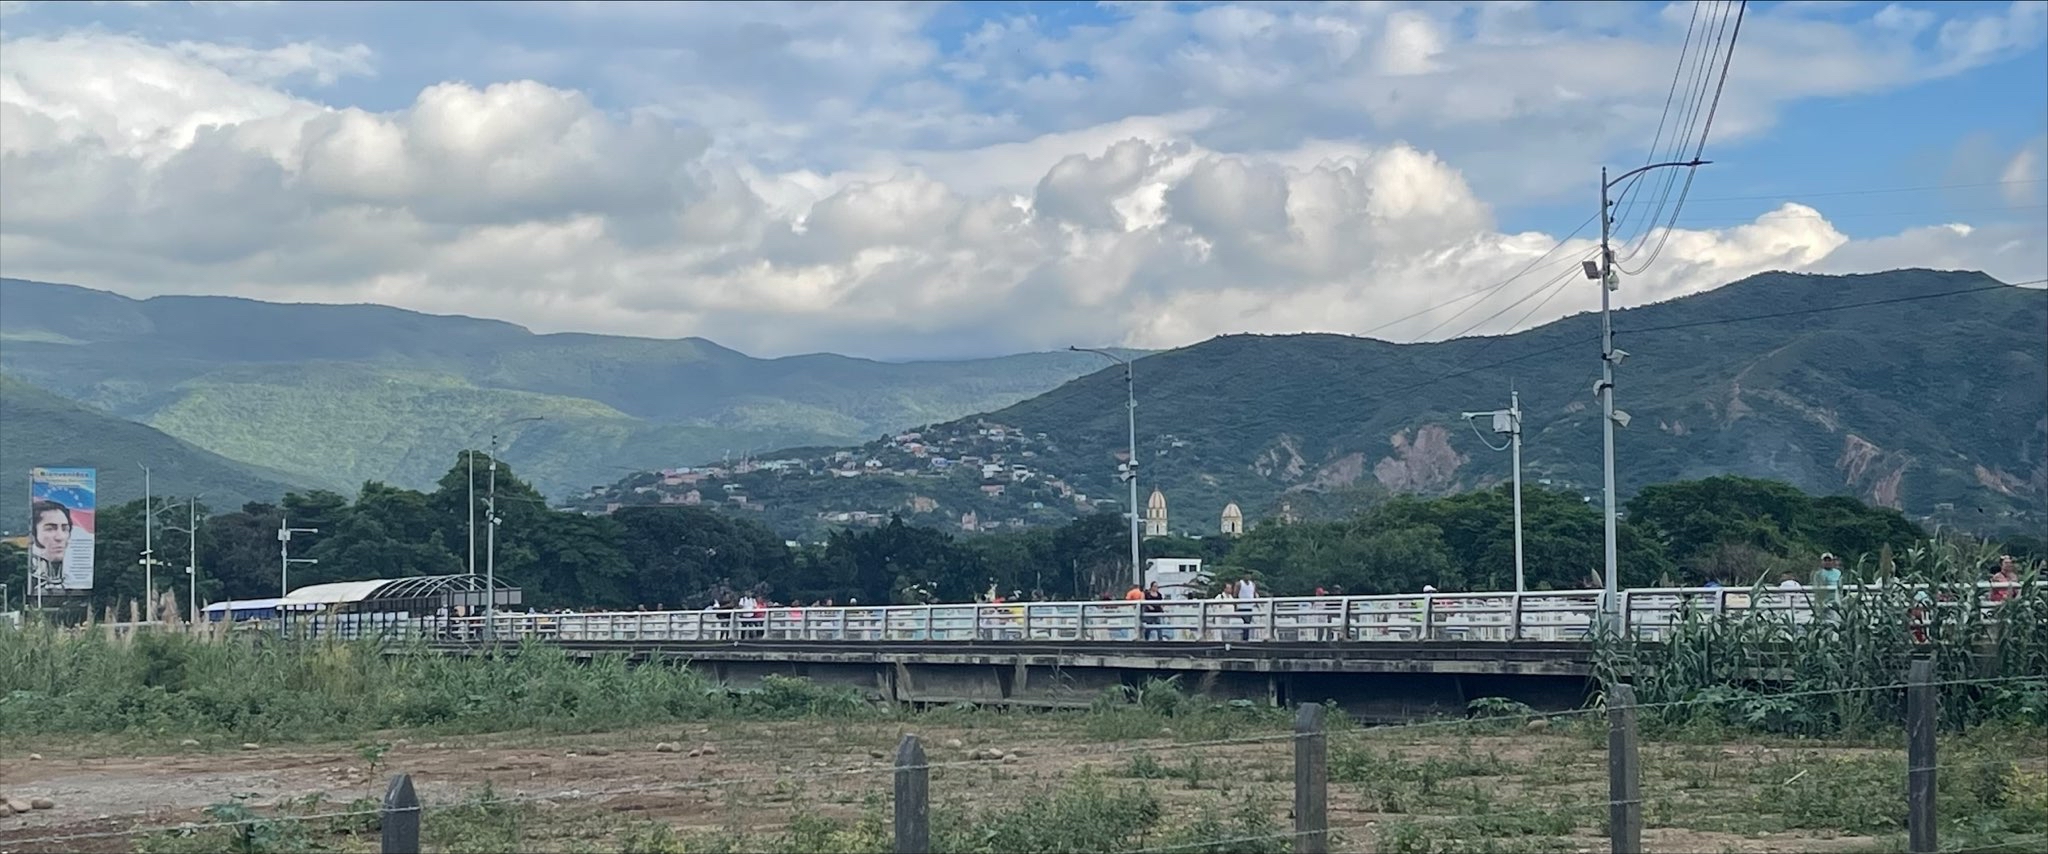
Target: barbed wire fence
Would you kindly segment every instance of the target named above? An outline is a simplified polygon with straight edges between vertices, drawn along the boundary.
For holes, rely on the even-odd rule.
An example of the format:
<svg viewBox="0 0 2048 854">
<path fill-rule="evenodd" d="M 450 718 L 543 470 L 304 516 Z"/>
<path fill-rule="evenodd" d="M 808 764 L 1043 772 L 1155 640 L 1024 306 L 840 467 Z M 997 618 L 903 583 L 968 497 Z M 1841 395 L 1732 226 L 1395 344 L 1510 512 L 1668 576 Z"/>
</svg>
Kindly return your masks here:
<svg viewBox="0 0 2048 854">
<path fill-rule="evenodd" d="M 1601 715 L 1607 718 L 1608 797 L 1603 801 L 1461 814 L 1413 814 L 1403 819 L 1434 826 L 1487 822 L 1601 808 L 1608 813 L 1602 825 L 1613 853 L 1643 852 L 1644 808 L 1660 801 L 1644 794 L 1638 718 L 1640 712 L 1732 703 L 1734 697 L 1706 697 L 1637 704 L 1631 685 L 1614 684 L 1601 705 L 1558 712 L 1529 711 L 1484 717 L 1419 721 L 1332 732 L 1324 705 L 1299 706 L 1291 732 L 1155 744 L 1094 746 L 1042 757 L 1081 760 L 1164 751 L 1181 752 L 1233 746 L 1287 744 L 1292 747 L 1293 793 L 1290 829 L 1260 834 L 1237 834 L 1125 849 L 1125 854 L 1225 851 L 1255 843 L 1289 842 L 1296 854 L 1329 854 L 1336 837 L 1328 819 L 1330 736 L 1353 737 L 1484 727 L 1498 733 L 1520 721 L 1554 721 Z M 829 781 L 883 773 L 892 774 L 890 850 L 899 854 L 929 854 L 932 850 L 931 771 L 990 766 L 987 758 L 931 762 L 919 735 L 904 734 L 891 764 L 877 766 L 494 796 L 489 803 L 502 806 L 603 800 L 622 796 L 741 789 L 754 785 Z M 1923 854 L 2038 850 L 2048 843 L 2048 834 L 2033 831 L 1983 845 L 1941 848 L 1937 838 L 1937 781 L 1941 772 L 1975 771 L 1976 765 L 1936 762 L 1935 738 L 1937 688 L 2039 682 L 2038 676 L 1935 680 L 1930 659 L 1914 659 L 1905 680 L 1892 684 L 1773 693 L 1774 698 L 1814 697 L 1894 690 L 1907 691 L 1905 780 L 1900 790 L 1910 853 Z M 283 823 L 309 824 L 355 819 L 378 830 L 382 854 L 419 854 L 423 829 L 432 812 L 475 806 L 475 801 L 424 802 L 408 772 L 392 775 L 380 802 L 375 807 L 31 836 L 0 839 L 0 853 L 76 850 L 79 843 L 168 833 L 188 836 L 215 830 L 235 831 Z M 1695 818 L 1754 818 L 1749 813 Z"/>
</svg>

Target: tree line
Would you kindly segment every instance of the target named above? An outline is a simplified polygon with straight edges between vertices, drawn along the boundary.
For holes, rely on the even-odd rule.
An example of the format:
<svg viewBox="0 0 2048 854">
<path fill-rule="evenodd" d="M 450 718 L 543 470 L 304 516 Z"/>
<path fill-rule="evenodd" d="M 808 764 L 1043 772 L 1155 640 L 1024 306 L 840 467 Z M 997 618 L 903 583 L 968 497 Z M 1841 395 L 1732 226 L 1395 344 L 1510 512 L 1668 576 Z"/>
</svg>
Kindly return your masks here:
<svg viewBox="0 0 2048 854">
<path fill-rule="evenodd" d="M 1062 599 L 1118 595 L 1130 581 L 1127 522 L 1119 512 L 1086 516 L 1060 526 L 963 536 L 894 519 L 876 528 L 834 531 L 821 543 L 793 545 L 757 521 L 698 506 L 636 506 L 597 516 L 549 509 L 541 495 L 500 462 L 496 477 L 495 572 L 538 608 L 702 607 L 722 592 L 759 590 L 780 601 L 968 601 L 985 592 Z M 1342 519 L 1286 523 L 1263 520 L 1239 537 L 1160 538 L 1143 541 L 1143 557 L 1199 557 L 1220 575 L 1254 577 L 1273 595 L 1304 595 L 1321 588 L 1356 594 L 1513 589 L 1513 496 L 1503 487 L 1442 497 L 1397 497 Z M 1623 586 L 1774 581 L 1781 572 L 1807 573 L 1821 552 L 1834 552 L 1851 565 L 1926 539 L 1926 531 L 1898 512 L 1838 496 L 1812 497 L 1782 483 L 1733 476 L 1648 486 L 1628 502 L 1617 533 Z M 214 514 L 200 502 L 197 544 L 201 601 L 273 597 L 280 594 L 279 527 L 316 528 L 318 533 L 294 535 L 292 556 L 318 561 L 291 567 L 291 584 L 462 573 L 469 570 L 469 468 L 460 459 L 429 493 L 367 482 L 354 499 L 318 490 Z M 1599 509 L 1577 495 L 1543 489 L 1524 489 L 1526 583 L 1534 590 L 1596 587 L 1604 563 Z M 98 516 L 95 611 L 142 598 L 144 509 L 140 501 L 104 509 Z M 158 528 L 155 585 L 185 598 L 188 537 Z M 477 455 L 476 572 L 485 572 L 490 540 L 485 480 L 490 460 Z M 2031 560 L 2047 554 L 2039 540 L 2016 539 L 2007 550 Z M 184 523 L 183 503 L 158 498 L 159 520 Z M 22 565 L 18 551 L 0 547 L 0 565 Z"/>
</svg>

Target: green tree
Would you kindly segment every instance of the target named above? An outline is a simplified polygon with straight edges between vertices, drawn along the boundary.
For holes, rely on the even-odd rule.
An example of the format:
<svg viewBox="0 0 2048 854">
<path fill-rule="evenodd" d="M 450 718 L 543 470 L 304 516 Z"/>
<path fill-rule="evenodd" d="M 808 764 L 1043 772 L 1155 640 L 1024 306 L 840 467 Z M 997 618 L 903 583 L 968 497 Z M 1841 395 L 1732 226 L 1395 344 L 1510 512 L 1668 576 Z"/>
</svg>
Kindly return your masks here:
<svg viewBox="0 0 2048 854">
<path fill-rule="evenodd" d="M 443 521 L 421 493 L 372 482 L 364 484 L 355 503 L 344 510 L 322 507 L 307 517 L 326 521 L 319 534 L 307 535 L 312 543 L 308 556 L 320 562 L 303 570 L 293 569 L 295 588 L 300 577 L 307 583 L 348 580 L 387 579 L 463 572 L 462 564 L 443 544 Z M 290 524 L 300 528 L 299 518 L 293 516 Z M 298 496 L 287 496 L 287 506 Z"/>
<path fill-rule="evenodd" d="M 278 505 L 251 502 L 237 511 L 206 518 L 200 523 L 208 538 L 202 545 L 201 577 L 203 584 L 215 585 L 208 600 L 267 598 L 279 596 L 279 545 L 276 537 L 283 511 Z"/>
<path fill-rule="evenodd" d="M 526 537 L 536 558 L 526 573 L 511 578 L 529 593 L 527 603 L 542 607 L 567 605 L 578 606 L 623 607 L 635 604 L 684 604 L 683 599 L 649 599 L 621 545 L 625 542 L 625 527 L 614 519 L 570 513 L 554 513 L 544 517 Z"/>
<path fill-rule="evenodd" d="M 1805 568 L 1820 552 L 1834 552 L 1852 564 L 1875 555 L 1887 545 L 1898 551 L 1925 537 L 1921 529 L 1895 510 L 1871 507 L 1847 496 L 1812 497 L 1785 483 L 1750 478 L 1724 476 L 1646 486 L 1628 505 L 1629 520 L 1658 542 L 1690 581 L 1717 580 L 1745 585 L 1786 568 Z"/>
<path fill-rule="evenodd" d="M 639 602 L 677 606 L 703 607 L 720 587 L 738 591 L 763 583 L 792 578 L 796 559 L 780 538 L 764 526 L 704 508 L 672 506 L 625 507 L 612 515 L 630 576 L 625 582 Z"/>
</svg>

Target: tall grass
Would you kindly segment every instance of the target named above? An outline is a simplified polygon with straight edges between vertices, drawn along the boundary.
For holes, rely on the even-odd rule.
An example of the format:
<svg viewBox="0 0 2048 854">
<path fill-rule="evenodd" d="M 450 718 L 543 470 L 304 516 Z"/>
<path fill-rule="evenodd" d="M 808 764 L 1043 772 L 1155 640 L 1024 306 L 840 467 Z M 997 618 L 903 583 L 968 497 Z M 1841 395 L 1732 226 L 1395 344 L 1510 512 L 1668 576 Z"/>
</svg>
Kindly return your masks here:
<svg viewBox="0 0 2048 854">
<path fill-rule="evenodd" d="M 1752 611 L 1716 618 L 1704 611 L 1690 614 L 1661 643 L 1608 639 L 1598 645 L 1595 668 L 1603 685 L 1620 680 L 1634 683 L 1639 704 L 1681 704 L 1645 710 L 1645 719 L 1668 725 L 1736 728 L 1806 736 L 1860 735 L 1897 726 L 1904 716 L 1904 691 L 1900 689 L 1912 657 L 1930 655 L 1936 667 L 1943 726 L 1959 729 L 1992 719 L 2048 727 L 2048 592 L 2030 583 L 2002 604 L 1986 609 L 1982 570 L 1992 555 L 1957 544 L 1933 541 L 1902 553 L 1888 572 L 1868 563 L 1845 573 L 1845 590 L 1808 623 L 1797 623 L 1782 612 Z M 1760 587 L 1752 595 L 1777 595 Z M 1924 641 L 1911 629 L 1923 625 Z"/>
<path fill-rule="evenodd" d="M 211 643 L 172 633 L 145 633 L 125 641 L 34 627 L 0 633 L 0 737 L 54 733 L 120 733 L 177 737 L 230 736 L 253 741 L 334 738 L 394 727 L 454 733 L 533 729 L 583 731 L 739 714 L 755 717 L 856 714 L 867 707 L 856 691 L 772 677 L 759 692 L 736 698 L 712 681 L 681 667 L 629 666 L 619 656 L 580 661 L 547 644 L 529 643 L 510 655 L 485 659 L 388 651 L 372 642 L 329 644 L 246 637 Z"/>
</svg>

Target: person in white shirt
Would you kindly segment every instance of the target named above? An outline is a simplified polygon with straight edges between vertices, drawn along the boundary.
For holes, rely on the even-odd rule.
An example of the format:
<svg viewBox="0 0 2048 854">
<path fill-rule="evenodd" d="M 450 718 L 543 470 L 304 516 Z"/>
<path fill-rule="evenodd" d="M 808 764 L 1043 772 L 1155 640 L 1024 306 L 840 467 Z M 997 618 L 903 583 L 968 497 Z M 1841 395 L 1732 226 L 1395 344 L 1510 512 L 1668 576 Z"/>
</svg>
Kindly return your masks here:
<svg viewBox="0 0 2048 854">
<path fill-rule="evenodd" d="M 1238 598 L 1239 582 L 1231 581 L 1225 583 L 1213 598 L 1218 601 L 1232 601 Z M 1219 640 L 1222 640 L 1222 630 L 1212 630 L 1209 626 L 1204 626 L 1204 636 Z M 1213 617 L 1207 619 L 1214 621 Z"/>
<path fill-rule="evenodd" d="M 1258 590 L 1255 582 L 1247 576 L 1240 580 L 1238 587 L 1239 600 L 1249 600 L 1258 598 Z M 1248 627 L 1242 631 L 1242 638 L 1247 641 L 1254 639 L 1254 631 L 1250 627 L 1253 622 L 1253 617 L 1250 612 L 1254 609 L 1249 605 L 1240 605 L 1237 610 L 1242 614 L 1241 621 Z"/>
</svg>

